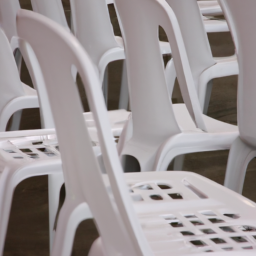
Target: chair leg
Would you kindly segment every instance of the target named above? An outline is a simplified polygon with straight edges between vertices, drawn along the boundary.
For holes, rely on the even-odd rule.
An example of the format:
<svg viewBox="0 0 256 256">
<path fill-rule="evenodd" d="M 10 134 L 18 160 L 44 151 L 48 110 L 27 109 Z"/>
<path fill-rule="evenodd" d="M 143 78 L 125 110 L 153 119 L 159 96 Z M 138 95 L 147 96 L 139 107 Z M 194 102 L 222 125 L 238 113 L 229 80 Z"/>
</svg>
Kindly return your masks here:
<svg viewBox="0 0 256 256">
<path fill-rule="evenodd" d="M 83 220 L 93 218 L 88 205 L 84 202 L 76 202 L 70 199 L 66 199 L 60 213 L 57 225 L 57 228 L 54 241 L 52 250 L 50 256 L 70 256 L 71 254 L 74 239 L 76 230 L 78 226 Z"/>
<path fill-rule="evenodd" d="M 108 67 L 106 67 L 104 75 L 103 84 L 102 86 L 104 98 L 105 99 L 106 105 L 107 107 L 108 99 Z"/>
<path fill-rule="evenodd" d="M 207 85 L 205 96 L 204 106 L 203 107 L 203 113 L 206 114 L 207 114 L 210 101 L 211 95 L 212 90 L 213 82 L 214 81 L 210 80 Z"/>
<path fill-rule="evenodd" d="M 22 110 L 20 110 L 18 111 L 13 114 L 12 121 L 10 129 L 10 131 L 15 131 L 19 130 L 20 126 L 21 119 L 22 115 Z"/>
<path fill-rule="evenodd" d="M 182 170 L 183 168 L 184 161 L 185 159 L 185 155 L 177 155 L 179 156 L 175 157 L 174 161 L 173 170 L 178 171 L 178 170 Z"/>
<path fill-rule="evenodd" d="M 242 194 L 243 186 L 247 167 L 249 163 L 256 155 L 256 150 L 246 144 L 238 137 L 233 143 L 230 150 L 229 154 L 228 161 L 225 178 L 224 186 L 228 188 L 241 194 Z"/>
<path fill-rule="evenodd" d="M 10 170 L 7 170 L 2 173 L 1 172 L 0 187 L 0 255 L 3 255 L 3 253 L 5 241 L 8 225 L 11 208 L 12 202 L 13 193 L 16 186 L 12 186 L 11 177 L 11 172 L 8 171 Z"/>
<path fill-rule="evenodd" d="M 49 236 L 50 242 L 49 240 L 50 250 L 51 250 L 54 237 L 55 234 L 54 227 L 55 220 L 58 208 L 59 200 L 60 189 L 64 182 L 63 173 L 57 173 L 59 174 L 54 174 L 48 175 L 48 192 L 49 212 Z"/>
<path fill-rule="evenodd" d="M 119 109 L 128 109 L 129 101 L 129 95 L 128 84 L 127 71 L 126 66 L 126 62 L 125 60 L 123 61 L 122 74 L 121 87 L 120 91 L 119 104 Z"/>
</svg>

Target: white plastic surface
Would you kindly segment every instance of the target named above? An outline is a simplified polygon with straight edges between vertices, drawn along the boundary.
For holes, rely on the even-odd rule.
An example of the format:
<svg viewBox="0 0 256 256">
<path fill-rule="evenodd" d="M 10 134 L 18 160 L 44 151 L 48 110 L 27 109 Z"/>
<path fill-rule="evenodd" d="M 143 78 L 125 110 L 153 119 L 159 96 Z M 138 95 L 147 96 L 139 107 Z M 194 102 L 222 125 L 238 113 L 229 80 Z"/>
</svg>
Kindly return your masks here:
<svg viewBox="0 0 256 256">
<path fill-rule="evenodd" d="M 74 230 L 77 225 L 76 216 L 85 210 L 84 203 L 88 203 L 95 219 L 101 238 L 94 243 L 89 256 L 103 256 L 123 255 L 146 256 L 157 255 L 161 256 L 174 255 L 207 255 L 212 251 L 212 255 L 225 256 L 254 255 L 256 248 L 256 223 L 255 219 L 256 207 L 255 203 L 207 179 L 195 174 L 184 172 L 164 172 L 123 174 L 112 136 L 98 77 L 90 60 L 76 40 L 62 28 L 43 17 L 27 11 L 19 11 L 18 18 L 18 30 L 22 37 L 29 41 L 37 56 L 44 73 L 56 127 L 60 147 L 67 193 L 65 204 L 60 213 L 57 231 L 52 254 L 60 256 L 69 255 L 74 236 Z M 89 135 L 83 120 L 82 111 L 77 90 L 73 83 L 71 72 L 67 69 L 73 62 L 76 66 L 83 81 L 98 131 L 102 153 L 107 175 L 102 175 L 93 151 Z M 49 61 L 61 67 L 57 73 L 61 71 L 64 75 L 63 80 L 49 68 Z M 37 42 L 43 42 L 45 35 L 51 42 L 44 51 L 37 46 Z M 26 32 L 26 27 L 32 28 L 37 26 L 38 32 L 35 37 Z M 70 110 L 73 114 L 68 121 L 66 117 Z M 158 1 L 157 6 L 165 5 L 164 1 Z M 57 58 L 61 53 L 62 59 Z M 60 86 L 63 92 L 60 94 Z M 57 48 L 63 50 L 58 52 Z M 132 208 L 132 198 L 134 202 Z"/>
<path fill-rule="evenodd" d="M 204 151 L 229 149 L 232 143 L 238 136 L 237 127 L 211 118 L 203 115 L 197 93 L 199 76 L 208 68 L 214 66 L 215 62 L 211 54 L 196 1 L 186 0 L 169 0 L 160 7 L 152 1 L 128 1 L 116 0 L 116 6 L 119 13 L 124 32 L 123 36 L 125 40 L 132 116 L 132 125 L 127 126 L 121 137 L 125 137 L 126 142 L 121 138 L 122 145 L 118 148 L 125 171 L 129 171 L 130 166 L 137 162 L 137 171 L 145 171 L 166 170 L 173 158 L 182 154 Z M 171 46 L 174 65 L 167 66 L 172 72 L 175 66 L 176 73 L 169 72 L 169 76 L 177 76 L 185 104 L 172 104 L 168 92 L 173 91 L 166 81 L 162 59 L 158 45 L 158 38 L 155 30 L 160 26 L 165 30 Z M 191 16 L 184 16 L 189 8 Z M 146 14 L 142 11 L 147 8 Z M 132 13 L 133 18 L 129 19 Z M 141 31 L 144 31 L 142 36 Z"/>
<path fill-rule="evenodd" d="M 24 84 L 20 81 L 19 74 L 13 55 L 13 53 L 8 40 L 4 32 L 0 28 L 0 40 L 1 44 L 0 53 L 1 57 L 0 64 L 0 73 L 1 71 L 0 80 L 1 91 L 0 100 L 0 131 L 5 131 L 8 122 L 11 116 L 17 111 L 28 108 L 35 108 L 39 107 L 39 105 L 36 91 L 28 86 Z"/>
<path fill-rule="evenodd" d="M 203 21 L 205 29 L 206 32 L 208 33 L 225 32 L 229 32 L 229 28 L 227 23 L 226 20 L 220 19 L 221 18 L 211 17 L 203 17 Z"/>
<path fill-rule="evenodd" d="M 20 4 L 18 0 L 1 0 L 0 3 L 0 25 L 3 30 L 4 30 L 9 41 L 12 45 L 12 49 L 14 50 L 15 48 L 15 37 L 17 36 L 16 25 L 16 21 L 15 19 L 17 11 L 20 9 Z"/>
<path fill-rule="evenodd" d="M 1 69 L 0 84 L 1 88 L 0 105 L 0 131 L 5 131 L 7 123 L 12 114 L 20 110 L 28 108 L 38 108 L 40 102 L 41 123 L 44 128 L 53 128 L 54 124 L 46 91 L 45 84 L 39 64 L 33 51 L 29 45 L 18 37 L 16 29 L 16 14 L 20 7 L 18 0 L 0 0 L 0 24 L 7 35 L 12 47 L 12 50 L 2 31 L 0 31 L 1 50 L 1 58 L 0 65 Z M 50 243 L 51 246 L 53 238 L 52 230 L 58 205 L 59 195 L 59 190 L 63 183 L 63 176 L 61 173 L 56 175 L 49 175 L 49 207 Z M 69 31 L 61 1 L 40 1 L 32 0 L 32 5 L 35 10 L 39 10 L 61 24 L 63 26 Z M 22 83 L 21 83 L 12 52 L 19 47 L 28 68 L 35 90 Z M 114 114 L 109 115 L 114 118 L 111 122 L 113 128 L 114 136 L 119 136 L 121 132 L 124 120 L 123 118 L 128 116 L 129 112 L 118 111 Z M 95 135 L 95 128 L 91 128 L 91 137 L 95 146 L 98 142 L 98 138 Z M 85 120 L 87 119 L 85 113 Z M 116 120 L 119 116 L 120 118 Z"/>
<path fill-rule="evenodd" d="M 252 15 L 253 11 L 256 7 L 256 2 L 252 0 L 246 1 L 246 4 L 236 0 L 232 1 L 227 0 L 223 0 L 219 2 L 223 7 L 236 47 L 236 53 L 238 56 L 239 69 L 238 90 L 237 100 L 238 104 L 237 109 L 237 113 L 239 133 L 239 137 L 232 145 L 229 156 L 225 180 L 225 186 L 239 193 L 242 193 L 244 180 L 248 164 L 256 155 L 256 139 L 255 128 L 256 122 L 254 110 L 255 108 L 255 101 L 254 97 L 256 93 L 255 86 L 255 80 L 256 78 L 254 68 L 253 68 L 256 56 L 255 46 L 256 40 L 255 26 L 256 22 L 255 15 Z"/>
<path fill-rule="evenodd" d="M 208 108 L 208 102 L 205 102 L 209 81 L 215 78 L 229 76 L 238 74 L 238 64 L 235 56 L 218 58 L 213 58 L 212 55 L 208 39 L 204 29 L 205 22 L 211 24 L 215 22 L 220 22 L 215 20 L 203 19 L 204 23 L 203 23 L 197 4 L 198 2 L 194 0 L 183 0 L 179 1 L 171 0 L 167 0 L 167 1 L 173 10 L 178 20 L 184 42 L 197 92 L 198 94 L 201 107 L 204 110 Z M 187 10 L 190 10 L 189 15 L 187 15 Z"/>
<path fill-rule="evenodd" d="M 17 19 L 17 27 L 19 35 L 30 43 L 37 57 L 43 72 L 45 80 L 56 127 L 61 153 L 66 189 L 66 199 L 65 204 L 71 205 L 82 200 L 88 203 L 102 235 L 106 253 L 110 255 L 115 255 L 121 252 L 125 255 L 151 255 L 150 250 L 145 247 L 141 248 L 139 244 L 145 240 L 141 234 L 139 226 L 133 221 L 129 225 L 122 223 L 121 216 L 125 219 L 132 219 L 134 214 L 131 207 L 128 206 L 125 200 L 119 200 L 120 204 L 116 209 L 114 200 L 108 197 L 108 193 L 101 180 L 101 173 L 93 152 L 89 135 L 86 129 L 82 113 L 82 107 L 79 101 L 79 96 L 74 83 L 71 72 L 71 66 L 75 65 L 82 79 L 98 131 L 105 165 L 107 171 L 114 169 L 117 177 L 122 177 L 121 167 L 115 145 L 112 136 L 99 80 L 94 68 L 88 56 L 80 45 L 77 40 L 57 24 L 42 16 L 28 11 L 20 10 Z M 57 231 L 53 251 L 53 255 L 63 255 L 63 239 L 58 240 L 59 235 L 64 236 Z M 116 179 L 114 190 L 125 186 L 124 180 L 120 179 L 117 183 Z M 58 69 L 53 70 L 48 63 L 58 67 Z M 46 40 L 51 43 L 44 44 L 45 47 L 39 47 Z M 127 234 L 131 232 L 136 236 L 132 238 Z M 72 113 L 67 120 L 66 115 L 71 112 Z M 99 209 L 104 205 L 104 211 Z M 109 236 L 109 230 L 111 230 L 111 236 Z M 127 192 L 125 197 L 129 198 Z M 59 221 L 58 225 L 63 225 Z M 73 217 L 70 214 L 68 218 Z"/>
<path fill-rule="evenodd" d="M 209 0 L 207 1 L 197 1 L 198 5 L 200 10 L 203 15 L 222 15 L 223 13 L 221 8 L 217 0 Z"/>
<path fill-rule="evenodd" d="M 23 180 L 30 177 L 41 175 L 54 174 L 62 172 L 62 168 L 59 153 L 56 148 L 57 144 L 55 132 L 54 130 L 37 130 L 33 131 L 21 131 L 0 133 L 0 164 L 1 168 L 0 173 L 0 255 L 2 255 L 10 212 L 13 193 L 17 185 Z M 36 148 L 46 149 L 48 152 L 42 152 Z M 33 145 L 33 143 L 38 143 L 40 144 Z M 59 205 L 57 200 L 56 207 Z M 22 152 L 27 151 L 29 152 Z M 63 183 L 63 176 L 62 181 Z"/>
<path fill-rule="evenodd" d="M 0 167 L 1 165 L 0 175 L 0 255 L 2 255 L 9 217 L 13 193 L 16 187 L 21 181 L 30 177 L 49 174 L 54 177 L 58 176 L 54 185 L 51 195 L 53 198 L 49 201 L 52 215 L 50 226 L 53 230 L 54 222 L 56 217 L 55 214 L 57 211 L 59 199 L 59 191 L 64 181 L 63 177 L 62 166 L 55 129 L 42 129 L 40 130 L 31 130 L 8 132 L 0 132 Z M 80 223 L 79 219 L 91 218 L 92 216 L 90 211 L 86 203 L 80 206 L 81 210 L 80 216 L 76 214 L 75 219 L 78 224 Z M 95 156 L 99 156 L 100 152 L 98 147 L 94 147 Z"/>
</svg>

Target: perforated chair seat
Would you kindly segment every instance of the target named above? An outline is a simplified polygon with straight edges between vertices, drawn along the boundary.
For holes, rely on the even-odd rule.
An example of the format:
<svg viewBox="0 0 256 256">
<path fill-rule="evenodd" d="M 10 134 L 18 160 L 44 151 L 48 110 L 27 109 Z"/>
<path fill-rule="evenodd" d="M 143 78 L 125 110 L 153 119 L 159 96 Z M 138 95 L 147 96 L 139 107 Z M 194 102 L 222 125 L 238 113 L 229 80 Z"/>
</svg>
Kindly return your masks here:
<svg viewBox="0 0 256 256">
<path fill-rule="evenodd" d="M 248 252 L 256 253 L 256 204 L 248 199 L 208 179 L 196 174 L 188 172 L 183 172 L 173 171 L 171 172 L 155 172 L 133 173 L 125 174 L 125 178 L 130 190 L 130 194 L 134 202 L 134 207 L 139 219 L 145 235 L 151 247 L 155 254 L 160 256 L 197 254 L 201 255 L 205 252 L 234 252 L 239 251 L 240 255 L 244 255 Z"/>
<path fill-rule="evenodd" d="M 5 238 L 10 212 L 13 193 L 17 185 L 23 180 L 30 177 L 51 174 L 59 174 L 60 178 L 59 181 L 61 186 L 64 182 L 62 171 L 62 166 L 56 134 L 54 129 L 48 129 L 46 130 L 34 130 L 0 133 L 0 256 L 3 250 Z M 100 148 L 95 146 L 93 147 L 96 158 L 100 154 Z M 91 215 L 86 217 L 91 218 Z"/>
</svg>

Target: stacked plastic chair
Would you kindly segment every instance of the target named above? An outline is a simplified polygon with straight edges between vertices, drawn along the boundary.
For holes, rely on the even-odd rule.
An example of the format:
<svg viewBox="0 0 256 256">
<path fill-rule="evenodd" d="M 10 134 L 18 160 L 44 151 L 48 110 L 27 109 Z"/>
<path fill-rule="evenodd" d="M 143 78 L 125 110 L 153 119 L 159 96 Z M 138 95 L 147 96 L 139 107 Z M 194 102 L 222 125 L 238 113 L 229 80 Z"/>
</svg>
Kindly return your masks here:
<svg viewBox="0 0 256 256">
<path fill-rule="evenodd" d="M 1 30 L 1 40 L 2 44 L 1 51 L 1 78 L 0 82 L 1 86 L 0 109 L 0 131 L 5 131 L 9 119 L 14 113 L 13 123 L 11 129 L 18 129 L 19 127 L 21 117 L 22 109 L 34 108 L 38 108 L 39 106 L 37 95 L 36 91 L 32 88 L 21 82 L 19 76 L 15 62 L 12 57 L 12 53 L 17 49 L 18 45 L 16 34 L 17 34 L 16 29 L 15 20 L 9 19 L 10 13 L 15 13 L 19 6 L 18 0 L 14 5 L 10 5 L 9 1 L 1 0 L 0 3 L 0 26 L 6 33 L 7 38 L 3 38 L 4 36 Z M 10 43 L 12 47 L 8 46 L 8 40 Z M 20 62 L 21 58 L 17 61 Z"/>
<path fill-rule="evenodd" d="M 197 1 L 193 0 L 192 1 L 186 0 L 181 3 L 176 1 L 168 0 L 169 4 L 174 11 L 178 20 L 188 56 L 200 103 L 204 113 L 207 113 L 211 93 L 212 79 L 216 78 L 229 76 L 238 74 L 238 66 L 236 56 L 219 57 L 215 58 L 212 55 L 208 39 L 205 33 L 204 26 L 197 7 Z M 189 8 L 189 15 L 186 15 Z"/>
<path fill-rule="evenodd" d="M 245 176 L 248 164 L 252 159 L 256 157 L 255 130 L 255 124 L 256 120 L 254 112 L 255 106 L 255 101 L 252 99 L 255 92 L 255 72 L 253 72 L 254 68 L 254 60 L 256 56 L 253 46 L 256 41 L 256 36 L 254 32 L 254 28 L 256 20 L 254 16 L 251 16 L 253 10 L 256 6 L 255 2 L 251 0 L 243 4 L 239 1 L 233 1 L 221 0 L 220 3 L 224 10 L 225 15 L 230 27 L 236 47 L 236 52 L 238 56 L 240 73 L 239 77 L 238 96 L 237 103 L 238 101 L 238 108 L 237 115 L 239 131 L 239 136 L 232 145 L 229 156 L 226 173 L 225 182 L 225 186 L 239 193 L 242 193 Z"/>
<path fill-rule="evenodd" d="M 58 25 L 44 17 L 28 11 L 20 10 L 18 16 L 18 32 L 20 36 L 29 42 L 35 53 L 42 68 L 46 83 L 60 147 L 67 192 L 67 196 L 59 217 L 52 255 L 70 255 L 76 227 L 78 224 L 76 218 L 84 205 L 88 203 L 95 219 L 101 238 L 96 240 L 90 252 L 89 256 L 138 255 L 209 255 L 209 251 L 214 255 L 255 255 L 256 246 L 256 223 L 255 219 L 256 207 L 255 203 L 230 190 L 196 174 L 184 172 L 150 172 L 127 174 L 123 174 L 112 136 L 106 108 L 100 87 L 100 82 L 91 61 L 75 38 Z M 91 109 L 93 113 L 98 131 L 104 163 L 107 175 L 102 175 L 98 162 L 94 155 L 89 134 L 83 120 L 82 109 L 77 89 L 74 84 L 70 67 L 75 65 L 83 81 Z M 124 29 L 131 20 L 130 15 L 134 8 L 141 10 L 147 9 L 151 16 L 159 19 L 160 25 L 175 24 L 176 20 L 174 13 L 165 1 L 145 0 L 117 0 L 116 2 Z M 44 48 L 38 46 L 38 42 L 47 42 Z M 66 118 L 70 110 L 74 114 Z M 126 47 L 130 42 L 126 39 Z"/>
<path fill-rule="evenodd" d="M 58 150 L 55 148 L 58 146 L 54 129 L 44 129 L 40 130 L 31 130 L 7 132 L 0 132 L 0 163 L 1 167 L 0 174 L 0 256 L 3 252 L 4 246 L 13 195 L 16 186 L 22 181 L 30 177 L 44 175 L 57 175 L 62 173 L 62 169 L 61 162 Z M 57 193 L 56 205 L 58 208 L 58 195 Z"/>
<path fill-rule="evenodd" d="M 131 165 L 136 167 L 136 171 L 145 171 L 166 170 L 171 161 L 178 155 L 195 152 L 229 149 L 232 143 L 238 135 L 237 127 L 217 120 L 204 115 L 198 97 L 198 83 L 206 68 L 210 69 L 216 66 L 210 52 L 209 44 L 205 35 L 196 1 L 186 0 L 168 0 L 167 2 L 174 10 L 178 17 L 175 22 L 162 24 L 157 18 L 153 19 L 150 13 L 146 12 L 141 16 L 142 9 L 134 7 L 132 20 L 123 24 L 121 14 L 120 14 L 126 48 L 127 68 L 129 81 L 132 116 L 126 126 L 119 141 L 119 151 L 125 171 L 129 170 Z M 157 44 L 158 40 L 156 31 L 160 25 L 165 30 L 172 49 L 173 58 L 170 62 L 176 71 L 181 91 L 185 104 L 172 104 L 168 92 L 162 60 Z M 184 17 L 189 8 L 191 16 Z M 192 32 L 198 32 L 197 36 L 192 36 Z M 176 77 L 175 71 L 172 77 Z M 179 20 L 182 24 L 179 27 Z M 139 31 L 144 31 L 143 35 Z"/>
<path fill-rule="evenodd" d="M 0 100 L 0 131 L 5 131 L 8 120 L 16 111 L 28 108 L 35 108 L 40 106 L 41 120 L 42 127 L 49 129 L 54 127 L 54 123 L 52 117 L 48 99 L 46 92 L 45 83 L 37 60 L 29 45 L 24 42 L 18 37 L 16 29 L 16 14 L 20 7 L 18 0 L 0 0 L 0 24 L 8 38 L 9 43 L 2 30 L 0 32 L 2 57 L 0 62 L 1 70 L 1 78 L 0 80 L 2 88 Z M 57 210 L 58 208 L 59 192 L 63 182 L 63 174 L 60 172 L 55 174 L 50 173 L 48 181 L 49 195 L 49 207 L 50 245 L 53 238 L 53 228 Z M 47 1 L 31 2 L 36 11 L 38 9 L 47 11 L 50 18 L 64 26 L 67 31 L 69 30 L 64 14 L 61 2 L 55 1 L 48 2 L 52 8 L 45 10 Z M 12 52 L 19 48 L 21 52 L 29 71 L 35 90 L 24 84 L 20 80 L 18 72 L 12 53 Z M 113 136 L 119 136 L 129 113 L 125 111 L 121 120 L 118 113 L 110 111 L 108 114 L 112 124 Z M 91 113 L 84 113 L 84 117 L 90 129 L 90 134 L 94 144 L 98 144 L 98 140 L 93 118 Z"/>
</svg>

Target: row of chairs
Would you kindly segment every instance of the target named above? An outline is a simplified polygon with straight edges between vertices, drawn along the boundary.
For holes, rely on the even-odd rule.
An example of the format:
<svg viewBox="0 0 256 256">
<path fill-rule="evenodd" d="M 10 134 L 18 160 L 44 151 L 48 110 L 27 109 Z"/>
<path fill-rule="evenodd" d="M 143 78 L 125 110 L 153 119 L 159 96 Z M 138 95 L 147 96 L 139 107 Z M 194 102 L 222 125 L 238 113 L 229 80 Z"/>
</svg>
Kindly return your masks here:
<svg viewBox="0 0 256 256">
<path fill-rule="evenodd" d="M 121 39 L 114 36 L 108 17 L 106 5 L 103 1 L 71 1 L 74 33 L 87 51 L 99 71 L 100 80 L 102 81 L 105 68 L 108 62 L 119 58 L 117 55 L 124 58 L 124 49 L 116 44 L 117 41 L 123 44 Z M 11 43 L 13 51 L 19 48 L 29 68 L 33 82 L 38 92 L 41 109 L 42 122 L 45 128 L 53 128 L 54 124 L 51 113 L 44 83 L 41 72 L 36 59 L 29 47 L 20 40 L 17 34 L 15 20 L 16 12 L 20 7 L 17 0 L 7 1 L 0 1 L 2 13 L 2 19 L 1 23 Z M 191 57 L 192 62 L 196 59 L 195 67 L 196 76 L 198 76 L 198 67 L 202 70 L 215 63 L 212 59 L 202 22 L 200 18 L 196 2 L 192 5 L 191 15 L 191 19 L 184 19 L 183 26 L 184 30 L 184 34 L 189 36 L 187 32 L 191 29 L 198 28 L 198 33 L 202 39 L 190 44 L 191 48 L 190 52 L 198 51 L 197 59 Z M 70 31 L 67 24 L 62 6 L 60 1 L 37 1 L 35 0 L 31 2 L 34 10 L 52 19 Z M 63 183 L 63 176 L 61 172 L 59 174 L 49 175 L 50 234 L 50 241 L 52 241 L 52 229 L 54 222 L 58 205 L 58 196 L 60 188 Z M 115 136 L 120 136 L 123 126 L 129 115 L 129 111 L 121 110 L 109 112 L 113 134 Z M 187 112 L 185 106 L 181 106 L 176 112 L 186 112 L 177 114 L 178 117 L 182 114 L 187 116 L 180 120 L 179 124 L 182 129 L 197 129 Z M 176 75 L 172 60 L 165 69 L 170 95 L 172 93 L 174 80 Z M 10 111 L 5 116 L 5 122 L 2 122 L 4 131 L 7 122 L 11 114 L 20 109 L 31 107 L 35 107 L 35 104 L 29 105 L 31 101 L 26 97 L 20 97 L 12 99 L 15 103 L 20 99 L 26 102 L 26 106 L 22 105 Z M 118 145 L 120 155 L 122 152 L 122 148 L 132 132 L 129 124 Z M 154 149 L 153 155 L 148 155 L 144 161 L 151 161 L 162 142 L 162 138 L 157 138 L 157 143 Z M 130 169 L 133 159 L 127 153 L 123 160 L 125 169 Z M 91 113 L 85 113 L 84 115 L 88 125 L 93 126 L 93 121 Z M 170 47 L 168 43 L 161 43 L 162 53 L 170 53 Z M 192 151 L 184 150 L 180 152 L 176 151 L 174 155 L 168 156 L 167 161 L 170 161 L 175 155 Z M 92 126 L 89 133 L 93 139 L 97 141 L 95 130 Z M 17 77 L 16 83 L 11 83 L 16 88 L 20 89 L 20 82 Z M 236 67 L 234 69 L 235 74 L 237 73 L 236 60 L 230 64 Z M 195 20 L 193 27 L 187 29 L 187 25 L 192 24 L 190 20 Z M 146 170 L 144 163 L 140 163 L 141 171 Z M 186 9 L 182 9 L 179 17 L 187 17 L 183 14 Z M 215 149 L 223 148 L 222 141 Z M 222 58 L 221 65 L 225 65 L 226 61 Z M 37 105 L 36 95 L 33 95 L 33 99 Z M 141 120 L 137 127 L 139 127 L 145 122 Z M 11 70 L 15 74 L 14 62 Z M 101 22 L 98 22 L 98 16 L 101 16 Z M 202 49 L 208 54 L 204 56 Z M 12 87 L 8 87 L 5 91 L 8 91 Z M 150 115 L 154 121 L 154 117 L 151 113 Z M 186 124 L 182 121 L 187 119 Z M 187 38 L 188 42 L 192 38 Z M 208 56 L 208 60 L 205 60 L 206 56 Z M 8 75 L 5 80 L 9 80 Z M 204 85 L 208 84 L 208 79 Z M 6 100 L 10 102 L 10 97 Z M 229 147 L 232 142 L 228 142 Z M 142 158 L 138 154 L 137 158 Z M 157 132 L 162 135 L 160 130 Z M 151 111 L 148 108 L 147 113 Z M 196 151 L 202 149 L 193 149 Z M 159 109 L 160 114 L 162 109 Z M 150 169 L 154 168 L 151 165 Z M 171 117 L 167 117 L 167 120 Z"/>
<path fill-rule="evenodd" d="M 253 94 L 251 86 L 247 89 L 241 79 L 252 79 L 253 71 L 241 72 L 243 63 L 239 62 L 240 76 L 239 85 L 243 93 L 237 94 L 242 106 L 238 115 L 243 121 L 242 128 L 239 121 L 240 140 L 237 127 L 220 122 L 203 114 L 203 106 L 199 100 L 198 87 L 202 79 L 206 83 L 216 76 L 215 71 L 219 70 L 218 77 L 239 73 L 236 57 L 214 62 L 206 38 L 204 27 L 196 1 L 160 1 L 148 0 L 132 1 L 116 0 L 115 3 L 121 23 L 125 48 L 126 60 L 132 115 L 119 131 L 118 152 L 115 148 L 113 134 L 117 135 L 113 126 L 109 124 L 109 120 L 101 90 L 102 77 L 93 58 L 93 45 L 82 46 L 71 34 L 69 30 L 40 15 L 22 10 L 18 11 L 17 22 L 17 37 L 11 39 L 21 50 L 23 56 L 30 64 L 35 83 L 43 88 L 46 105 L 53 112 L 52 124 L 55 124 L 58 142 L 53 130 L 26 132 L 3 133 L 1 157 L 4 170 L 1 174 L 0 229 L 0 249 L 3 244 L 9 215 L 12 194 L 17 183 L 26 178 L 36 175 L 51 174 L 55 180 L 49 187 L 53 192 L 49 198 L 53 201 L 50 227 L 52 231 L 56 209 L 59 189 L 63 182 L 62 165 L 67 193 L 66 199 L 58 220 L 57 231 L 52 250 L 52 255 L 70 255 L 75 230 L 80 221 L 94 216 L 101 236 L 94 244 L 89 255 L 178 255 L 191 253 L 218 252 L 232 250 L 243 254 L 255 249 L 256 228 L 252 218 L 255 206 L 253 202 L 231 191 L 197 175 L 184 172 L 144 172 L 148 171 L 166 170 L 169 163 L 175 156 L 191 152 L 228 149 L 235 140 L 229 161 L 226 183 L 244 185 L 241 176 L 245 174 L 244 167 L 233 173 L 233 162 L 240 167 L 253 157 L 253 115 L 243 110 L 252 105 L 253 101 L 248 100 Z M 253 34 L 247 35 L 239 34 L 244 24 L 236 12 L 249 11 L 253 4 L 252 0 L 244 5 L 235 0 L 220 1 L 228 19 L 240 57 L 252 58 L 253 47 L 249 48 L 240 38 L 251 38 L 253 43 Z M 91 111 L 89 119 L 83 114 L 75 84 L 77 72 L 83 80 Z M 164 70 L 161 47 L 157 34 L 160 25 L 166 31 L 173 57 Z M 91 4 L 91 10 L 97 10 L 95 1 L 74 1 L 70 4 L 75 11 L 72 14 L 75 34 L 79 38 L 79 11 L 85 10 L 84 3 Z M 185 104 L 171 104 L 172 87 L 177 74 Z M 6 47 L 10 64 L 16 68 L 6 36 L 1 32 L 2 41 Z M 246 156 L 237 157 L 236 154 L 243 145 Z M 126 172 L 141 171 L 135 174 L 123 174 L 121 163 Z M 35 11 L 40 12 L 40 3 L 35 1 Z M 43 109 L 43 102 L 39 88 L 38 95 Z M 99 5 L 106 11 L 106 5 L 99 1 Z M 199 37 L 192 36 L 190 31 L 198 33 Z M 191 16 L 186 16 L 187 8 L 191 11 Z M 92 137 L 95 147 L 91 146 Z M 61 157 L 58 151 L 61 147 Z"/>
</svg>

